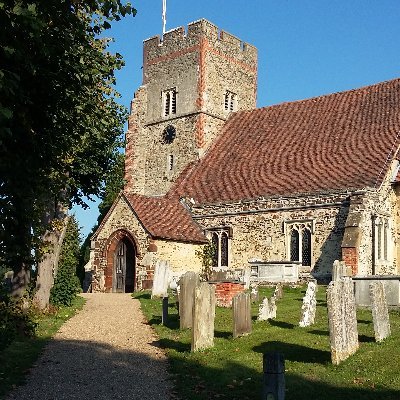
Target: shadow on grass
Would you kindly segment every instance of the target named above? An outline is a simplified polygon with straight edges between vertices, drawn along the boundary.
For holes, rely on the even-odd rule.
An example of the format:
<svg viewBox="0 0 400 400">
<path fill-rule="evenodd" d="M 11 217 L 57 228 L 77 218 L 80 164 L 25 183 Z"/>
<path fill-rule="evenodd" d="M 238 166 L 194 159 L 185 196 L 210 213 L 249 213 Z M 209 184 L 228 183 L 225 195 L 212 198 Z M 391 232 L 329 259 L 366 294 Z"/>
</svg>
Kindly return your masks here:
<svg viewBox="0 0 400 400">
<path fill-rule="evenodd" d="M 280 321 L 272 319 L 269 320 L 270 325 L 282 328 L 283 329 L 294 329 L 295 325 L 291 323 L 283 322 L 285 321 Z"/>
<path fill-rule="evenodd" d="M 181 353 L 186 352 L 190 352 L 191 348 L 191 345 L 187 343 L 180 342 L 180 341 L 163 338 L 158 341 L 155 343 L 159 343 L 159 347 L 160 347 L 164 349 L 172 349 L 176 351 Z"/>
<path fill-rule="evenodd" d="M 312 330 L 308 331 L 309 333 L 317 335 L 325 336 L 329 336 L 329 331 L 323 330 Z"/>
<path fill-rule="evenodd" d="M 303 363 L 314 363 L 325 364 L 330 363 L 331 359 L 331 355 L 329 351 L 325 351 L 311 348 L 295 344 L 282 342 L 278 341 L 272 341 L 268 342 L 265 342 L 258 346 L 253 347 L 253 351 L 260 353 L 264 353 L 272 351 L 276 351 L 284 354 L 286 360 L 288 360 Z"/>
<path fill-rule="evenodd" d="M 214 337 L 219 338 L 223 338 L 225 339 L 232 338 L 232 332 L 222 331 L 215 331 L 214 333 Z"/>
<path fill-rule="evenodd" d="M 360 335 L 358 336 L 359 342 L 366 343 L 368 343 L 375 342 L 375 338 L 370 336 L 364 335 Z"/>
<path fill-rule="evenodd" d="M 370 320 L 365 320 L 359 319 L 358 318 L 357 323 L 364 324 L 368 324 L 366 325 L 372 324 L 372 321 Z"/>
</svg>

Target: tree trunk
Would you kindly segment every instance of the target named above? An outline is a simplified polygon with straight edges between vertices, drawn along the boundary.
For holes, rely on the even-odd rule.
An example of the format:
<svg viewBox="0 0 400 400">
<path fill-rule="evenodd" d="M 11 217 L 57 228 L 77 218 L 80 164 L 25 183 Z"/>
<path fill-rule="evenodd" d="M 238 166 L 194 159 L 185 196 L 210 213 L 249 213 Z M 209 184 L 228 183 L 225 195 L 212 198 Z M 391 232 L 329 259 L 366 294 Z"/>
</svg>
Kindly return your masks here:
<svg viewBox="0 0 400 400">
<path fill-rule="evenodd" d="M 65 207 L 60 204 L 57 207 L 56 215 L 54 218 L 54 213 L 47 212 L 44 220 L 45 226 L 48 226 L 48 228 L 43 236 L 43 244 L 48 248 L 38 264 L 38 270 L 36 284 L 36 291 L 34 297 L 34 303 L 42 310 L 46 309 L 49 305 L 50 291 L 54 283 L 54 278 L 56 274 L 62 245 L 65 236 L 68 220 Z"/>
<path fill-rule="evenodd" d="M 14 274 L 12 280 L 12 284 L 11 295 L 14 297 L 22 297 L 27 289 L 30 282 L 30 267 L 29 265 L 24 263 L 20 269 L 19 268 L 18 272 L 14 272 Z"/>
</svg>

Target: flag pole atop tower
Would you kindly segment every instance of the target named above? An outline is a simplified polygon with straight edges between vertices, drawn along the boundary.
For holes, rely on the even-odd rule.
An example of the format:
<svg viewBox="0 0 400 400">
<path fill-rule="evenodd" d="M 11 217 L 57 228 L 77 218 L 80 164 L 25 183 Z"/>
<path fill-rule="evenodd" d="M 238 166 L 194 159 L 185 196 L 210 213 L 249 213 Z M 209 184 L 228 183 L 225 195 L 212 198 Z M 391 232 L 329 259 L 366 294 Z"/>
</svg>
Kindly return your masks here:
<svg viewBox="0 0 400 400">
<path fill-rule="evenodd" d="M 163 28 L 162 32 L 164 36 L 166 29 L 166 0 L 162 0 L 162 18 Z"/>
</svg>

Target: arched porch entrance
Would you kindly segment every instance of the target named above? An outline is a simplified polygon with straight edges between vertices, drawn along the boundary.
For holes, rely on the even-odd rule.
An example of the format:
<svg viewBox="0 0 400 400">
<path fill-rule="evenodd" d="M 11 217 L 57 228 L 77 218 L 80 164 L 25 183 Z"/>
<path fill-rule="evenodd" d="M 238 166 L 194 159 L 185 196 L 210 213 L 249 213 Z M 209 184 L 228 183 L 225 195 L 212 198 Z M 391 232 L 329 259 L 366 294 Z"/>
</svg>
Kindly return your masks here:
<svg viewBox="0 0 400 400">
<path fill-rule="evenodd" d="M 112 235 L 109 242 L 107 258 L 106 283 L 106 290 L 112 292 L 129 293 L 134 291 L 136 286 L 136 260 L 137 254 L 136 245 L 133 239 L 129 233 L 125 231 L 118 231 Z"/>
</svg>

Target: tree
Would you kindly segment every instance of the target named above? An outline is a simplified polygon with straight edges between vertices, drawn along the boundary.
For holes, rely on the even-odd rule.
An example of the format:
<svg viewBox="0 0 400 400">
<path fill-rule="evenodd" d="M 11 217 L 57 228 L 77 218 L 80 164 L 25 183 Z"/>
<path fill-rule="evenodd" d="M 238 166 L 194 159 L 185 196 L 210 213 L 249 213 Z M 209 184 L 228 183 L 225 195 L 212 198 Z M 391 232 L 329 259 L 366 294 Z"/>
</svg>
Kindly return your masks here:
<svg viewBox="0 0 400 400">
<path fill-rule="evenodd" d="M 122 68 L 123 64 L 121 56 L 107 52 L 108 40 L 99 36 L 111 23 L 128 14 L 134 15 L 136 10 L 118 0 L 0 0 L 0 120 L 0 259 L 14 270 L 14 292 L 19 293 L 28 284 L 31 265 L 45 254 L 53 254 L 52 266 L 55 262 L 55 246 L 59 245 L 65 215 L 63 211 L 74 203 L 86 206 L 84 198 L 100 194 L 105 176 L 118 157 L 119 139 L 122 135 L 126 112 L 116 101 L 114 70 Z M 44 244 L 42 238 L 48 238 Z"/>
<path fill-rule="evenodd" d="M 99 213 L 96 224 L 95 224 L 83 243 L 81 249 L 81 254 L 80 267 L 83 267 L 89 261 L 90 251 L 90 239 L 97 229 L 111 207 L 114 201 L 124 186 L 124 166 L 125 158 L 124 154 L 118 154 L 115 163 L 107 175 L 104 187 L 99 197 L 101 200 L 98 206 Z"/>
</svg>

